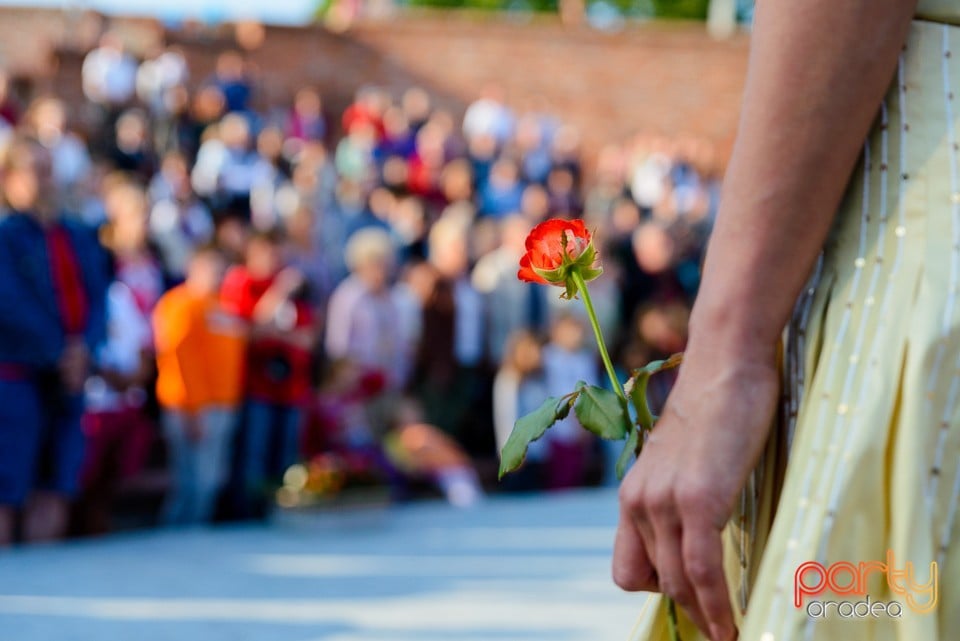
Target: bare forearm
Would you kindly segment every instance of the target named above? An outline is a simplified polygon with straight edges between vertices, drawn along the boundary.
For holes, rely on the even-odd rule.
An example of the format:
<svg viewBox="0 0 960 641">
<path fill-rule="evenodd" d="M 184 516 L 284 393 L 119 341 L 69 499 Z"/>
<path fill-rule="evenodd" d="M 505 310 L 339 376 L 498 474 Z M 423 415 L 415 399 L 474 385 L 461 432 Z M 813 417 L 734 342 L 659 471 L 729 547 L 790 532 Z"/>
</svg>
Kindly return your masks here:
<svg viewBox="0 0 960 641">
<path fill-rule="evenodd" d="M 916 4 L 915 0 L 766 0 L 758 5 L 740 127 L 724 187 L 721 208 L 705 261 L 703 285 L 691 319 L 691 346 L 722 341 L 738 352 L 748 349 L 772 350 L 826 236 L 869 127 L 892 76 Z"/>
</svg>

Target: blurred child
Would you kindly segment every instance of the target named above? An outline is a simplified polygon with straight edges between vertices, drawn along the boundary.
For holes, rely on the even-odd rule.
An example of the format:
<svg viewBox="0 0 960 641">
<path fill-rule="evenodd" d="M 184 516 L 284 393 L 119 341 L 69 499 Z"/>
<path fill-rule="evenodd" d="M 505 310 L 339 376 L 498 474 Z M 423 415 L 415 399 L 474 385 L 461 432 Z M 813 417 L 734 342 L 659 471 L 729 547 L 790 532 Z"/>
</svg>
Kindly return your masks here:
<svg viewBox="0 0 960 641">
<path fill-rule="evenodd" d="M 165 288 L 164 276 L 160 261 L 154 254 L 148 243 L 148 203 L 144 189 L 132 182 L 122 181 L 107 189 L 105 200 L 107 223 L 101 229 L 101 240 L 110 252 L 114 261 L 116 280 L 127 286 L 141 312 L 149 316 Z"/>
<path fill-rule="evenodd" d="M 224 279 L 221 295 L 223 307 L 247 323 L 251 332 L 246 364 L 246 408 L 240 443 L 240 483 L 243 490 L 241 512 L 247 515 L 259 514 L 261 510 L 261 492 L 269 482 L 279 482 L 285 469 L 297 460 L 303 406 L 310 393 L 312 353 L 315 340 L 311 308 L 300 294 L 304 284 L 304 276 L 296 269 L 282 267 L 279 239 L 273 235 L 261 233 L 253 236 L 248 243 L 244 264 L 231 268 Z"/>
<path fill-rule="evenodd" d="M 94 355 L 94 374 L 87 381 L 85 387 L 86 411 L 81 422 L 86 441 L 82 478 L 82 489 L 79 530 L 85 534 L 99 534 L 109 530 L 110 505 L 118 482 L 130 478 L 141 469 L 146 459 L 153 436 L 152 426 L 144 408 L 147 399 L 146 386 L 153 375 L 153 350 L 149 316 L 140 309 L 131 289 L 123 281 L 115 280 L 109 287 L 107 295 L 107 338 Z"/>
<path fill-rule="evenodd" d="M 241 398 L 246 339 L 244 323 L 221 308 L 217 295 L 224 266 L 222 256 L 212 249 L 202 249 L 195 254 L 189 265 L 186 282 L 165 294 L 156 306 L 153 316 L 158 373 L 157 396 L 163 410 L 163 426 L 174 476 L 174 486 L 166 504 L 165 519 L 170 524 L 204 523 L 212 517 L 218 491 L 225 482 L 229 468 L 230 446 Z"/>
<path fill-rule="evenodd" d="M 540 343 L 532 332 L 518 329 L 508 340 L 503 362 L 494 380 L 493 399 L 494 425 L 498 451 L 502 450 L 517 420 L 538 408 L 548 396 L 542 368 L 542 352 Z M 533 490 L 542 487 L 545 462 L 548 455 L 548 441 L 540 440 L 530 444 L 527 451 L 526 461 L 522 469 L 502 480 L 501 484 L 508 490 Z"/>
<path fill-rule="evenodd" d="M 584 346 L 585 330 L 584 325 L 577 317 L 570 314 L 560 314 L 551 326 L 549 343 L 543 348 L 543 363 L 546 385 L 547 396 L 561 396 L 574 390 L 579 381 L 598 385 L 597 363 L 593 353 Z M 584 482 L 592 438 L 580 425 L 572 412 L 568 417 L 559 422 L 549 430 L 546 437 L 549 444 L 549 457 L 547 465 L 547 488 L 559 489 L 579 486 Z"/>
</svg>

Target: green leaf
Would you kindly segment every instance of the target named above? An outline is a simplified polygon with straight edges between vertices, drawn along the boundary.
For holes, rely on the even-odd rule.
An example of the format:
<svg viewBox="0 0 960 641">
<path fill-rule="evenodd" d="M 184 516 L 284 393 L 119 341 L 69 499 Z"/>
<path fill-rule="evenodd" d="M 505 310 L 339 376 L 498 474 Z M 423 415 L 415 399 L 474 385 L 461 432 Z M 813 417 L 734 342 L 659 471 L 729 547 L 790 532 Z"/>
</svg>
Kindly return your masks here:
<svg viewBox="0 0 960 641">
<path fill-rule="evenodd" d="M 556 422 L 564 418 L 569 414 L 571 406 L 579 395 L 579 391 L 563 397 L 550 397 L 535 411 L 517 420 L 511 433 L 501 452 L 501 460 L 498 478 L 502 478 L 506 474 L 515 470 L 523 463 L 529 444 L 538 439 Z"/>
<path fill-rule="evenodd" d="M 625 408 L 618 396 L 613 392 L 596 386 L 586 385 L 581 382 L 578 386 L 580 394 L 574 406 L 575 414 L 584 428 L 602 438 L 610 440 L 617 440 L 625 438 L 630 428 L 630 421 Z"/>
<path fill-rule="evenodd" d="M 639 438 L 640 430 L 632 426 L 629 436 L 617 461 L 615 469 L 618 480 L 622 480 L 629 464 L 636 456 L 636 449 L 639 442 Z"/>
<path fill-rule="evenodd" d="M 655 420 L 650 410 L 646 393 L 649 378 L 656 373 L 679 366 L 682 361 L 682 353 L 677 353 L 664 360 L 652 361 L 645 366 L 634 371 L 625 388 L 637 415 L 637 424 L 643 430 L 652 429 Z"/>
</svg>

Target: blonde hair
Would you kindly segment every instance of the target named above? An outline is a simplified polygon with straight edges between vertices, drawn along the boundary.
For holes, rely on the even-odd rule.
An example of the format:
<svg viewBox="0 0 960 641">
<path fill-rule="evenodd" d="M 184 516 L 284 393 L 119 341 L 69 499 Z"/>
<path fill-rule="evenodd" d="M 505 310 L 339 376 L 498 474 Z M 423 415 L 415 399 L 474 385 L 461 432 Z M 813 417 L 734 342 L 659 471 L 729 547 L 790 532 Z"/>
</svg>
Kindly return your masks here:
<svg viewBox="0 0 960 641">
<path fill-rule="evenodd" d="M 357 231 L 350 238 L 345 247 L 345 261 L 348 268 L 352 271 L 363 266 L 376 262 L 392 264 L 395 258 L 394 246 L 389 234 L 385 230 L 377 228 L 370 228 Z"/>
</svg>

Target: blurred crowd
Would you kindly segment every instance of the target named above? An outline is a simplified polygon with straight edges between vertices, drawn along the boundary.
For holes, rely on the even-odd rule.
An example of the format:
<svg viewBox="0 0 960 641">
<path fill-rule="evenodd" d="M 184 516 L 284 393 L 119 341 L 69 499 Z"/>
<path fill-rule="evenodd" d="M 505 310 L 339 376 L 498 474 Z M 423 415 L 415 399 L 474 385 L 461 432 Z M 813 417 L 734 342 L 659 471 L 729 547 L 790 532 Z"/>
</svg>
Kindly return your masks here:
<svg viewBox="0 0 960 641">
<path fill-rule="evenodd" d="M 460 506 L 480 500 L 496 465 L 496 453 L 517 418 L 581 380 L 601 384 L 600 369 L 580 304 L 559 300 L 558 290 L 521 283 L 515 273 L 530 228 L 549 217 L 584 218 L 597 237 L 605 273 L 590 289 L 622 372 L 684 348 L 688 308 L 698 285 L 699 262 L 717 202 L 718 163 L 711 145 L 696 139 L 638 136 L 603 149 L 586 170 L 578 131 L 546 106 L 517 111 L 499 86 L 483 87 L 461 118 L 435 105 L 430 93 L 414 86 L 399 94 L 364 86 L 346 110 L 333 114 L 324 103 L 323 87 L 302 86 L 282 104 L 266 104 L 244 54 L 224 50 L 210 77 L 194 77 L 183 53 L 173 46 L 139 61 L 109 32 L 81 66 L 85 104 L 67 103 L 56 95 L 16 96 L 0 81 L 0 544 L 108 530 L 114 494 L 152 465 L 168 471 L 160 522 L 178 524 L 263 516 L 284 478 L 298 488 L 308 485 L 300 463 L 337 457 L 373 467 L 398 496 L 429 485 Z M 500 486 L 509 490 L 556 489 L 603 481 L 611 454 L 569 419 L 532 447 L 525 467 Z M 662 400 L 668 379 L 652 393 Z"/>
</svg>

